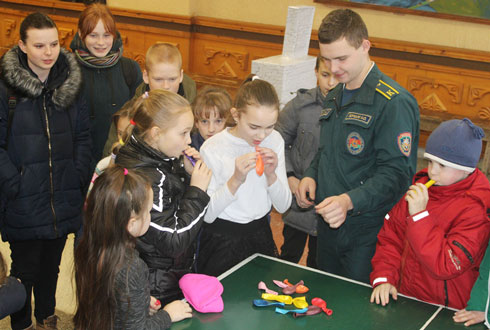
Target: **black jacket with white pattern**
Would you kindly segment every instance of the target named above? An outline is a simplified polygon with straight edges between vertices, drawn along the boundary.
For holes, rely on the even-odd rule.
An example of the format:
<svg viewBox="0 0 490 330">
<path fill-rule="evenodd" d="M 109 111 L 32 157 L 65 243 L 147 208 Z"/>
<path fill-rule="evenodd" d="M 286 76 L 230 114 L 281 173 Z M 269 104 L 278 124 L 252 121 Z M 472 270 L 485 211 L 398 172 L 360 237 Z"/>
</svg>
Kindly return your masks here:
<svg viewBox="0 0 490 330">
<path fill-rule="evenodd" d="M 133 134 L 126 145 L 121 148 L 116 159 L 116 163 L 129 169 L 135 169 L 148 177 L 152 185 L 154 200 L 151 216 L 151 223 L 148 232 L 138 239 L 137 246 L 140 256 L 148 264 L 151 295 L 161 300 L 164 304 L 181 297 L 181 292 L 177 283 L 184 274 L 191 272 L 195 257 L 196 238 L 200 230 L 209 200 L 207 193 L 196 187 L 188 185 L 189 175 L 185 172 L 182 162 L 177 159 L 171 158 L 154 149 L 139 139 Z"/>
</svg>

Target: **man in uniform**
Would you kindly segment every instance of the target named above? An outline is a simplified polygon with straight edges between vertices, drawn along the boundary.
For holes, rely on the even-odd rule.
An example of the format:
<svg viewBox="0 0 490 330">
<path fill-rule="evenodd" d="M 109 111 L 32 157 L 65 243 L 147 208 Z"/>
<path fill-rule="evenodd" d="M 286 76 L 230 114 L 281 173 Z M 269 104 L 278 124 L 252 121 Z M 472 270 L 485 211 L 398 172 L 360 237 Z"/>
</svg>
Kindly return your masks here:
<svg viewBox="0 0 490 330">
<path fill-rule="evenodd" d="M 320 55 L 340 84 L 327 95 L 320 119 L 321 130 L 319 151 L 301 181 L 296 193 L 301 207 L 310 207 L 315 200 L 317 212 L 325 221 L 318 221 L 318 239 L 317 262 L 320 269 L 368 283 L 378 233 L 383 223 L 384 216 L 404 194 L 408 188 L 416 169 L 419 134 L 419 110 L 415 98 L 396 82 L 381 72 L 369 56 L 370 43 L 366 26 L 358 14 L 348 9 L 340 9 L 331 12 L 323 20 L 319 30 Z"/>
</svg>

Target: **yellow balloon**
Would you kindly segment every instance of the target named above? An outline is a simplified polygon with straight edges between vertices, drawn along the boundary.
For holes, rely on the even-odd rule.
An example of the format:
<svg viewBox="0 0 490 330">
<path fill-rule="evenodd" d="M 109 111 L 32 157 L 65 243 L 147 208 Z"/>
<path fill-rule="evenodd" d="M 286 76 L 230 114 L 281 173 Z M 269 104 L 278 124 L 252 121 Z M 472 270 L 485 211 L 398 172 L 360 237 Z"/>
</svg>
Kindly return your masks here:
<svg viewBox="0 0 490 330">
<path fill-rule="evenodd" d="M 265 293 L 263 293 L 261 297 L 266 300 L 273 300 L 287 304 L 291 304 L 293 302 L 293 298 L 291 296 L 285 295 L 276 295 Z"/>
<path fill-rule="evenodd" d="M 292 300 L 292 302 L 297 308 L 302 309 L 308 307 L 308 303 L 306 301 L 306 297 L 304 296 L 300 297 L 297 297 Z"/>
</svg>

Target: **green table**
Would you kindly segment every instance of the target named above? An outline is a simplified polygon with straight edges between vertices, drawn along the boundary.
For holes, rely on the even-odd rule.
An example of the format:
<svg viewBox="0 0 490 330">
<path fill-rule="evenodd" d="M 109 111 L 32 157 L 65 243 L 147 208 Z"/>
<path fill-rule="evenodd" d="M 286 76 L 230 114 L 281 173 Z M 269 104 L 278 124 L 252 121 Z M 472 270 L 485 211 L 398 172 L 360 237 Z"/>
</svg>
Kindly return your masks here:
<svg viewBox="0 0 490 330">
<path fill-rule="evenodd" d="M 425 329 L 432 330 L 463 329 L 478 330 L 487 328 L 482 324 L 468 328 L 453 322 L 452 317 L 454 311 L 440 306 L 426 303 L 400 295 L 397 301 L 390 300 L 389 304 L 384 307 L 370 303 L 371 287 L 365 284 L 320 271 L 259 254 L 255 254 L 223 274 L 219 277 L 224 287 L 223 297 L 224 309 L 223 313 L 205 314 L 194 312 L 193 318 L 173 324 L 171 329 L 265 329 L 269 330 L 278 329 L 284 330 L 295 329 L 329 329 L 382 330 Z M 275 307 L 265 307 L 259 308 L 252 305 L 252 300 L 260 298 L 262 291 L 257 288 L 259 281 L 264 281 L 269 288 L 279 292 L 278 287 L 273 284 L 272 280 L 282 280 L 286 278 L 293 284 L 302 279 L 310 290 L 306 295 L 308 303 L 315 297 L 322 297 L 327 303 L 327 307 L 333 310 L 333 314 L 327 317 L 325 313 L 295 319 L 291 314 L 284 315 L 274 312 Z M 293 296 L 302 296 L 295 293 Z"/>
</svg>

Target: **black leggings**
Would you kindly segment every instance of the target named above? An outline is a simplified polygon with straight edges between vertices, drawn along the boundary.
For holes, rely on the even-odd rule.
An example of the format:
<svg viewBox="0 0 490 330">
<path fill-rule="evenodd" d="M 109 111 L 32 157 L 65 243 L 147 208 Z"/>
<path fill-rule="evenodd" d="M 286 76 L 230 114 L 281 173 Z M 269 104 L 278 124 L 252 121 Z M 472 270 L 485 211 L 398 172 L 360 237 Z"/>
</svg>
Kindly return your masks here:
<svg viewBox="0 0 490 330">
<path fill-rule="evenodd" d="M 317 242 L 317 237 L 308 234 L 302 231 L 292 227 L 284 223 L 283 234 L 284 242 L 281 248 L 281 253 L 280 258 L 291 262 L 298 263 L 302 257 L 307 239 L 308 237 L 308 248 L 307 265 L 308 267 L 317 268 L 316 258 Z"/>
</svg>

